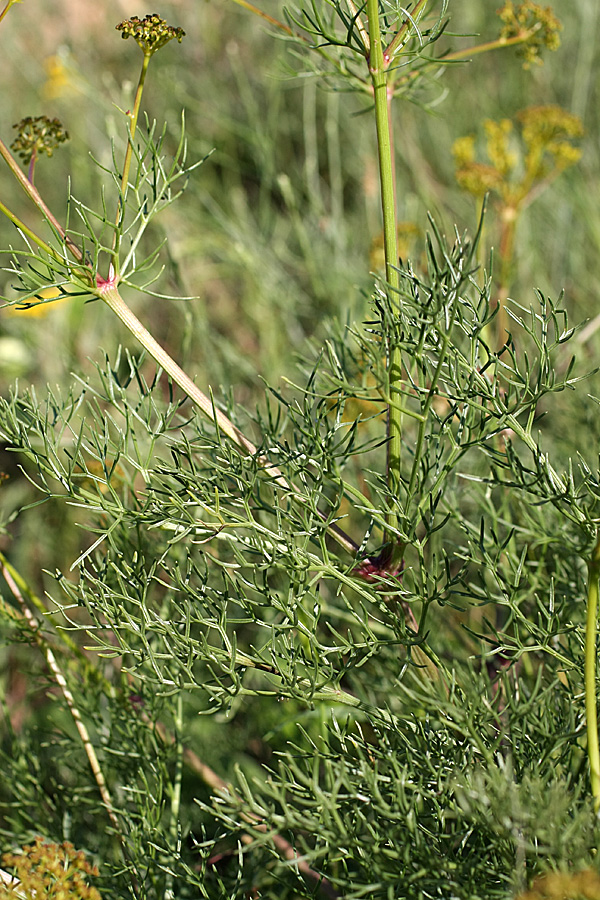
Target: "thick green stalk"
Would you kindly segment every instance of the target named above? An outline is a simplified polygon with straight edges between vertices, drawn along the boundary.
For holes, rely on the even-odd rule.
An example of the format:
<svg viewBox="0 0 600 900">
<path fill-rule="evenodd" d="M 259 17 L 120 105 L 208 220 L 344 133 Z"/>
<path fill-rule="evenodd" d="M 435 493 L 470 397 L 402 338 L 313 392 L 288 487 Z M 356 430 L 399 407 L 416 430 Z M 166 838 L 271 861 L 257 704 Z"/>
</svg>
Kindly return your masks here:
<svg viewBox="0 0 600 900">
<path fill-rule="evenodd" d="M 596 677 L 597 663 L 596 654 L 598 607 L 600 579 L 600 535 L 599 535 L 588 564 L 588 587 L 587 610 L 585 644 L 585 697 L 588 757 L 589 759 L 591 787 L 596 809 L 600 811 L 600 751 L 598 731 L 596 685 Z"/>
<path fill-rule="evenodd" d="M 367 0 L 367 14 L 370 46 L 369 65 L 374 97 L 383 223 L 386 279 L 393 297 L 399 295 L 400 282 L 398 268 L 398 255 L 394 166 L 388 98 L 388 76 L 380 27 L 378 0 Z M 396 402 L 400 393 L 402 370 L 401 350 L 393 346 L 388 353 L 387 365 L 389 402 L 388 413 L 387 474 L 388 488 L 392 499 L 399 496 L 402 425 L 402 414 Z M 390 508 L 386 516 L 386 521 L 391 531 L 397 528 L 398 520 L 395 509 Z M 393 542 L 393 536 L 390 532 L 388 539 Z"/>
</svg>

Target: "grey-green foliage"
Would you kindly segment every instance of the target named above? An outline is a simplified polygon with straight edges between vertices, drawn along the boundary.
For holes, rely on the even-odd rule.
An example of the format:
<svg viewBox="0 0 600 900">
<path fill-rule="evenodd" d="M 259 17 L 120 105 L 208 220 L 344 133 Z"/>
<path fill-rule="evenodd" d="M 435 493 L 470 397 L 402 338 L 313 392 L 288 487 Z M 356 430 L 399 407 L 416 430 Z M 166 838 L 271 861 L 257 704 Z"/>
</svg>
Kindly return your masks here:
<svg viewBox="0 0 600 900">
<path fill-rule="evenodd" d="M 459 233 L 448 241 L 432 221 L 424 261 L 403 266 L 399 292 L 374 288 L 367 322 L 331 322 L 325 342 L 307 349 L 294 383 L 272 388 L 253 412 L 217 398 L 230 419 L 261 444 L 256 458 L 232 446 L 131 349 L 104 358 L 93 374 L 62 391 L 16 390 L 0 402 L 0 434 L 32 485 L 29 507 L 6 513 L 5 530 L 14 533 L 21 519 L 62 503 L 82 530 L 77 555 L 53 570 L 43 639 L 53 648 L 100 761 L 114 802 L 115 820 L 109 821 L 67 705 L 57 694 L 26 725 L 10 723 L 7 707 L 1 745 L 0 830 L 16 846 L 39 832 L 85 847 L 99 859 L 105 897 L 297 898 L 507 898 L 542 870 L 595 865 L 597 822 L 589 796 L 582 693 L 585 563 L 595 539 L 599 492 L 598 460 L 582 456 L 564 436 L 557 452 L 553 406 L 567 390 L 588 406 L 580 365 L 569 361 L 573 335 L 561 302 L 527 294 L 511 306 L 514 335 L 502 349 L 494 348 L 490 282 L 475 262 L 476 243 Z M 156 257 L 149 245 L 138 260 L 130 250 L 149 224 L 147 203 L 168 204 L 181 170 L 163 163 L 164 139 L 149 126 L 137 153 L 129 236 L 130 287 Z M 344 6 L 312 4 L 305 21 L 330 37 L 324 71 L 357 64 L 358 35 Z M 398 494 L 391 495 L 385 479 L 385 407 L 391 401 L 404 409 L 404 454 Z M 71 201 L 83 219 L 92 259 L 112 250 L 113 218 Z M 380 572 L 384 524 L 391 508 L 398 515 L 398 539 L 406 548 L 403 572 Z M 31 639 L 30 630 L 2 607 L 3 638 L 12 646 Z M 396 347 L 403 353 L 402 390 L 390 396 L 385 358 Z M 444 23 L 443 16 L 409 56 L 419 71 Z M 331 534 L 336 523 L 360 546 L 356 559 L 340 549 Z M 39 267 L 22 275 L 33 296 L 49 275 Z M 280 468 L 289 486 L 265 476 L 262 455 Z M 66 629 L 87 649 L 79 654 L 60 639 Z M 597 442 L 597 419 L 587 419 L 589 445 Z M 19 659 L 29 659 L 38 649 L 18 646 Z M 324 16 L 339 15 L 335 36 Z"/>
<path fill-rule="evenodd" d="M 450 247 L 433 227 L 427 271 L 405 270 L 401 298 L 375 293 L 372 320 L 349 329 L 334 325 L 324 350 L 305 365 L 305 385 L 274 392 L 256 416 L 264 453 L 279 464 L 294 491 L 268 481 L 258 460 L 242 455 L 169 391 L 142 359 L 127 353 L 63 395 L 16 392 L 0 406 L 1 437 L 21 457 L 40 497 L 66 500 L 85 532 L 74 576 L 58 571 L 52 598 L 66 628 L 85 633 L 92 661 L 67 663 L 69 684 L 101 756 L 143 897 L 158 896 L 172 878 L 177 896 L 242 897 L 256 889 L 264 896 L 505 898 L 540 868 L 591 863 L 596 834 L 583 747 L 582 633 L 585 566 L 597 513 L 598 473 L 592 461 L 551 461 L 535 413 L 546 396 L 579 386 L 570 364 L 557 376 L 556 359 L 572 336 L 560 307 L 541 296 L 515 315 L 515 343 L 495 354 L 484 341 L 490 318 L 487 281 L 478 281 L 471 243 L 460 237 Z M 4 740 L 3 832 L 15 841 L 37 830 L 69 835 L 102 858 L 107 894 L 126 895 L 128 889 L 112 827 L 97 834 L 102 808 L 80 744 L 65 711 L 38 724 L 44 739 L 8 733 Z M 381 397 L 386 391 L 380 348 L 398 343 L 405 357 L 406 460 L 402 495 L 390 498 L 382 478 Z M 360 540 L 367 535 L 360 555 L 375 560 L 385 507 L 396 502 L 407 550 L 405 572 L 373 581 L 357 575 L 356 564 L 328 536 L 327 525 L 336 519 Z M 158 721 L 233 781 L 213 799 L 192 769 L 186 770 L 175 832 L 170 824 L 179 753 Z M 325 882 L 321 888 L 282 854 L 270 835 L 280 834 Z M 415 644 L 421 643 L 438 665 L 438 678 L 415 663 Z M 244 749 L 251 740 L 277 754 L 253 764 Z M 231 405 L 227 412 L 245 430 L 253 426 L 247 413 Z M 368 412 L 345 421 L 358 395 Z M 405 609 L 420 623 L 418 636 L 407 624 Z M 183 722 L 177 720 L 178 697 L 184 700 Z"/>
</svg>

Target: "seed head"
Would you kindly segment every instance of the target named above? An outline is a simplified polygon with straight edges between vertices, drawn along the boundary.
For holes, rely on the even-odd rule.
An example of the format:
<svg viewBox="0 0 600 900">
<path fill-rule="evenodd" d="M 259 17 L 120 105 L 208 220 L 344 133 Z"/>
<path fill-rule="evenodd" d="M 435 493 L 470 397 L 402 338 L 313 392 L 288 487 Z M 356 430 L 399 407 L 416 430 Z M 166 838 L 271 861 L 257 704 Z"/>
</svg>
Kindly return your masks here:
<svg viewBox="0 0 600 900">
<path fill-rule="evenodd" d="M 174 38 L 180 43 L 185 35 L 184 29 L 178 27 L 170 26 L 157 14 L 150 14 L 141 19 L 137 15 L 123 21 L 116 26 L 116 30 L 120 30 L 123 40 L 132 36 L 146 55 L 151 55 Z"/>
<path fill-rule="evenodd" d="M 51 119 L 45 116 L 27 117 L 13 126 L 19 133 L 11 145 L 11 149 L 18 153 L 24 163 L 28 163 L 34 154 L 46 153 L 50 157 L 59 145 L 69 139 L 68 133 L 57 118 Z"/>
</svg>

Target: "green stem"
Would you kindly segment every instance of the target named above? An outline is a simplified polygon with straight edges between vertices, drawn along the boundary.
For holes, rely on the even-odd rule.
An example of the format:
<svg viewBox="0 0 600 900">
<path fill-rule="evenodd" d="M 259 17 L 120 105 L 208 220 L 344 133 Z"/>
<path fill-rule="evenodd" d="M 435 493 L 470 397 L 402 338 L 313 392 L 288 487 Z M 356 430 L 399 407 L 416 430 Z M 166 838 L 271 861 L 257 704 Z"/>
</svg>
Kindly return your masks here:
<svg viewBox="0 0 600 900">
<path fill-rule="evenodd" d="M 0 201 L 0 213 L 4 214 L 23 234 L 48 254 L 58 261 L 64 264 L 64 261 L 55 250 L 34 232 L 21 220 L 13 213 Z"/>
<path fill-rule="evenodd" d="M 407 490 L 407 504 L 409 504 L 416 486 L 423 448 L 426 435 L 426 427 L 433 402 L 437 394 L 437 389 L 442 370 L 446 362 L 446 357 L 451 341 L 454 324 L 457 312 L 457 301 L 453 305 L 448 324 L 441 343 L 438 362 L 430 384 L 426 400 L 422 409 L 422 418 L 419 424 L 417 439 L 415 446 L 414 459 L 410 478 Z"/>
<path fill-rule="evenodd" d="M 141 102 L 145 80 L 152 53 L 144 53 L 144 57 L 135 97 L 133 110 L 130 116 L 130 122 L 129 137 L 124 161 L 121 185 L 121 202 L 125 202 L 134 143 Z"/>
<path fill-rule="evenodd" d="M 14 5 L 15 2 L 18 2 L 18 0 L 8 0 L 5 7 L 4 8 L 0 14 L 0 22 L 2 21 L 8 12 L 10 8 Z"/>
<path fill-rule="evenodd" d="M 176 756 L 175 772 L 172 791 L 170 819 L 169 826 L 169 835 L 171 847 L 171 851 L 174 855 L 179 853 L 179 824 L 183 770 L 183 757 L 184 751 L 182 738 L 183 730 L 183 695 L 181 689 L 177 696 L 174 726 L 174 736 Z M 167 866 L 167 874 L 165 882 L 164 900 L 171 900 L 174 896 L 173 887 L 174 879 L 171 867 Z"/>
<path fill-rule="evenodd" d="M 367 14 L 370 46 L 369 67 L 374 95 L 383 223 L 386 278 L 392 296 L 399 293 L 400 281 L 398 269 L 398 256 L 394 167 L 388 99 L 388 74 L 384 54 L 379 19 L 378 0 L 367 0 Z M 395 403 L 390 403 L 388 411 L 387 476 L 389 494 L 393 498 L 399 498 L 400 477 L 402 414 Z M 388 394 L 391 400 L 400 392 L 402 371 L 401 350 L 394 346 L 388 353 L 387 367 L 388 375 Z M 395 509 L 390 508 L 385 516 L 389 529 L 388 540 L 393 541 L 393 531 L 397 529 L 398 517 Z"/>
<path fill-rule="evenodd" d="M 390 43 L 384 53 L 384 59 L 388 65 L 392 62 L 397 51 L 405 37 L 409 28 L 420 16 L 429 0 L 419 0 L 411 14 L 410 18 L 406 18 Z"/>
<path fill-rule="evenodd" d="M 113 251 L 114 268 L 118 273 L 118 253 L 121 235 L 120 226 L 123 220 L 132 159 L 136 132 L 145 80 L 151 57 L 153 52 L 144 52 L 143 61 L 135 96 L 133 110 L 129 114 L 130 122 L 127 146 L 124 159 L 119 202 L 116 218 L 116 224 Z"/>
<path fill-rule="evenodd" d="M 600 536 L 599 534 L 588 565 L 588 587 L 587 610 L 585 642 L 585 702 L 587 726 L 587 743 L 592 793 L 596 810 L 600 810 L 600 751 L 598 731 L 596 687 L 596 671 L 597 667 L 596 650 L 598 609 L 600 577 Z"/>
<path fill-rule="evenodd" d="M 440 62 L 453 61 L 459 61 L 471 58 L 472 56 L 525 43 L 538 31 L 541 26 L 537 25 L 510 38 L 500 38 L 464 49 L 449 53 L 439 59 Z"/>
</svg>

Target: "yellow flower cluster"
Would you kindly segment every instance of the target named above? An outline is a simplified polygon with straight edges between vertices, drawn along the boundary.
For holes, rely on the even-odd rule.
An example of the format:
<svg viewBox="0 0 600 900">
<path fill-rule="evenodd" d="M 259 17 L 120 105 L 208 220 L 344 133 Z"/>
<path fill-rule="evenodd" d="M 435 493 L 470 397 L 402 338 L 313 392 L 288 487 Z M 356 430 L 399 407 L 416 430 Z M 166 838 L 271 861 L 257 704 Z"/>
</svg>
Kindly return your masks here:
<svg viewBox="0 0 600 900">
<path fill-rule="evenodd" d="M 486 138 L 486 152 L 489 162 L 477 162 L 476 157 L 476 136 L 472 135 L 461 137 L 454 143 L 453 150 L 456 167 L 456 178 L 462 188 L 479 197 L 490 191 L 499 194 L 506 205 L 519 206 L 536 185 L 553 180 L 560 173 L 580 159 L 582 151 L 571 142 L 584 134 L 580 118 L 557 106 L 549 105 L 526 108 L 517 114 L 520 135 L 516 133 L 513 123 L 507 119 L 499 121 L 485 120 L 484 127 Z"/>
<path fill-rule="evenodd" d="M 98 876 L 98 869 L 87 861 L 82 851 L 76 851 L 68 841 L 60 845 L 44 841 L 41 837 L 37 837 L 34 844 L 24 846 L 21 852 L 2 854 L 2 865 L 7 869 L 14 871 L 14 881 L 8 883 L 0 882 L 0 900 L 101 900 L 99 891 L 88 884 L 88 876 Z"/>
<path fill-rule="evenodd" d="M 579 161 L 582 151 L 571 143 L 571 139 L 580 139 L 583 135 L 583 126 L 579 117 L 555 105 L 529 107 L 518 114 L 518 118 L 521 124 L 523 140 L 529 149 L 526 166 L 538 179 L 547 177 L 549 173 L 543 155 L 551 156 L 553 162 L 553 166 L 557 173 Z"/>
<path fill-rule="evenodd" d="M 511 0 L 507 0 L 503 7 L 498 10 L 498 14 L 504 25 L 500 35 L 501 41 L 517 37 L 525 38 L 524 43 L 517 49 L 517 53 L 523 58 L 523 66 L 527 69 L 536 64 L 542 64 L 541 52 L 544 47 L 549 50 L 554 51 L 560 46 L 560 39 L 559 35 L 562 25 L 550 7 L 545 7 L 531 0 L 525 0 L 516 6 Z"/>
</svg>

